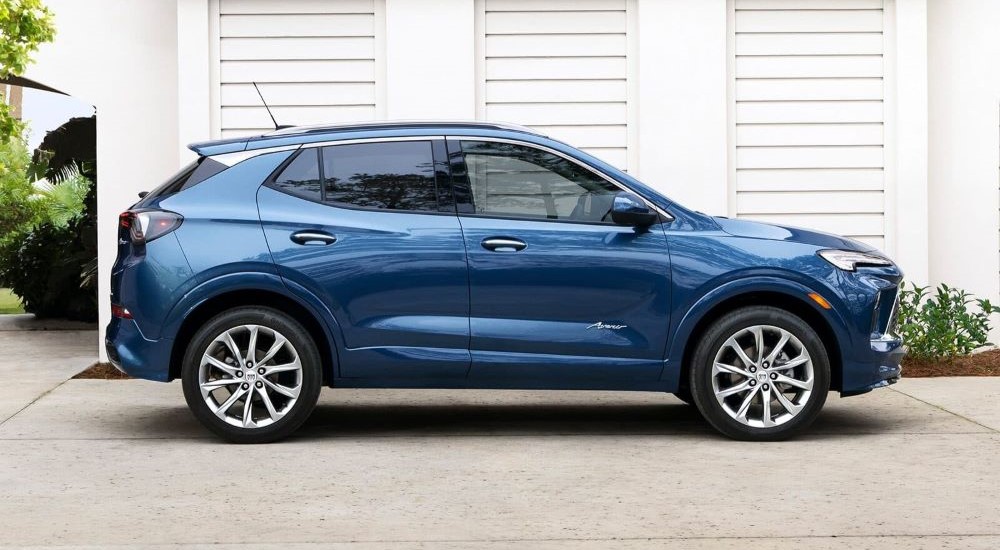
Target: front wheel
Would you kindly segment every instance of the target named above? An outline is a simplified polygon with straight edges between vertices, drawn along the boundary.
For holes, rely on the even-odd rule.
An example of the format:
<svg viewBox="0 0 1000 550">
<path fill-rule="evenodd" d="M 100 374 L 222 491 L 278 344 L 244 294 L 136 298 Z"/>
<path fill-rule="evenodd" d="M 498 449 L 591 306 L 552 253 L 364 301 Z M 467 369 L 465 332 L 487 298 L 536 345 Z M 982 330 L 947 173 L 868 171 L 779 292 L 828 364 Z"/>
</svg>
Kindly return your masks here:
<svg viewBox="0 0 1000 550">
<path fill-rule="evenodd" d="M 766 306 L 753 306 L 737 310 L 723 316 L 705 332 L 695 351 L 690 369 L 690 387 L 696 405 L 708 422 L 723 434 L 736 439 L 758 441 L 783 440 L 798 434 L 813 422 L 824 405 L 830 385 L 830 366 L 826 350 L 817 333 L 800 318 L 785 310 Z"/>
<path fill-rule="evenodd" d="M 241 443 L 260 443 L 273 441 L 286 437 L 298 428 L 309 416 L 316 404 L 321 386 L 321 364 L 316 346 L 309 334 L 297 321 L 279 311 L 261 307 L 242 307 L 221 313 L 209 321 L 195 334 L 187 348 L 182 369 L 182 380 L 185 397 L 189 407 L 200 422 L 216 434 L 229 441 Z"/>
</svg>

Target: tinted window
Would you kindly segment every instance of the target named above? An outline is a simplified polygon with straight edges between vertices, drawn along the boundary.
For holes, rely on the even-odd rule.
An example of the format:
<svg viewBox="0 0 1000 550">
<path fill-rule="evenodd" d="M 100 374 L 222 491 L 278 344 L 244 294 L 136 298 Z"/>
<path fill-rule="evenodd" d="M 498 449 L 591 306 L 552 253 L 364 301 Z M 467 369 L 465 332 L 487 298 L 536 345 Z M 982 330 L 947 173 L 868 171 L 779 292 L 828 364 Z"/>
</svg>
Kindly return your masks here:
<svg viewBox="0 0 1000 550">
<path fill-rule="evenodd" d="M 609 215 L 614 195 L 620 190 L 596 174 L 560 156 L 530 147 L 505 143 L 470 141 L 461 141 L 461 147 L 466 161 L 475 210 L 477 214 L 531 218 L 538 218 L 596 223 L 611 220 Z"/>
<path fill-rule="evenodd" d="M 143 206 L 153 201 L 153 199 L 169 196 L 194 186 L 224 170 L 227 166 L 209 157 L 199 157 L 197 160 L 186 166 L 169 180 L 148 193 L 136 206 Z"/>
<path fill-rule="evenodd" d="M 325 184 L 325 201 L 356 207 L 382 209 L 427 211 L 437 211 L 438 207 L 431 141 L 401 141 L 331 146 L 323 149 L 323 169 Z"/>
<path fill-rule="evenodd" d="M 308 148 L 301 151 L 276 177 L 273 185 L 280 190 L 305 198 L 313 200 L 321 200 L 321 188 L 317 148 Z"/>
</svg>

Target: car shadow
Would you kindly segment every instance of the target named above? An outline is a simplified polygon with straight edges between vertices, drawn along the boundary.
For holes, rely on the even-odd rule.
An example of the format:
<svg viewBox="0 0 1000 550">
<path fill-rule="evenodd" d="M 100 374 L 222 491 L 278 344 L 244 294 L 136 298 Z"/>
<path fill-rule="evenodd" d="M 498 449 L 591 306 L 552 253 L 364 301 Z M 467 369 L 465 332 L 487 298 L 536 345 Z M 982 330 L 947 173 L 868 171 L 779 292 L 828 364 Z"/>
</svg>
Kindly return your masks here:
<svg viewBox="0 0 1000 550">
<path fill-rule="evenodd" d="M 701 416 L 695 407 L 672 400 L 666 403 L 550 403 L 535 401 L 528 403 L 484 403 L 410 404 L 397 402 L 379 403 L 319 403 L 309 419 L 292 437 L 296 440 L 317 440 L 339 438 L 449 436 L 525 436 L 566 435 L 595 436 L 650 435 L 722 439 Z M 866 408 L 840 408 L 823 410 L 815 423 L 800 438 L 812 440 L 904 431 L 912 428 L 897 418 L 871 414 Z M 155 414 L 143 414 L 133 419 L 131 428 L 139 438 L 213 439 L 207 430 L 201 427 L 184 406 L 160 408 Z"/>
<path fill-rule="evenodd" d="M 298 433 L 298 438 L 446 435 L 466 436 L 485 435 L 538 435 L 713 434 L 694 407 L 682 404 L 603 404 L 597 405 L 533 403 L 529 404 L 369 405 L 320 405 Z"/>
</svg>

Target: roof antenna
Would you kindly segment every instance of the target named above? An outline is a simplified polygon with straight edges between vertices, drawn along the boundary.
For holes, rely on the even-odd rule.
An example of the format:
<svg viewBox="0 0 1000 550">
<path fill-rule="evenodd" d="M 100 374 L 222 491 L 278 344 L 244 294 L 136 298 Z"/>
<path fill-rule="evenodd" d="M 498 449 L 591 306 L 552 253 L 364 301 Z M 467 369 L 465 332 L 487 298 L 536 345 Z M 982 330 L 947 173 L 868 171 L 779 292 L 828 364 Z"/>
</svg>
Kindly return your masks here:
<svg viewBox="0 0 1000 550">
<path fill-rule="evenodd" d="M 256 82 L 252 82 L 254 87 L 274 125 L 276 131 L 279 130 L 292 127 L 288 125 L 279 125 L 276 121 L 267 103 L 264 99 L 262 95 Z"/>
</svg>

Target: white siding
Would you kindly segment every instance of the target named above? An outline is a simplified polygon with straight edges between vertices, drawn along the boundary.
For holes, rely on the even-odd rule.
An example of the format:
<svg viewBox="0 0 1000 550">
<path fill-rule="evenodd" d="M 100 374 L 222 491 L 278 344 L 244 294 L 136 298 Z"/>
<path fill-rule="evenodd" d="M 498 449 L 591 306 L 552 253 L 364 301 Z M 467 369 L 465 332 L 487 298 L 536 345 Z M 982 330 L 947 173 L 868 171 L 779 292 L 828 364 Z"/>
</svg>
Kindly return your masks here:
<svg viewBox="0 0 1000 550">
<path fill-rule="evenodd" d="M 734 54 L 735 144 L 735 209 L 737 216 L 815 228 L 855 237 L 882 248 L 885 244 L 884 189 L 884 106 L 883 11 L 882 0 L 735 0 L 733 47 Z"/>
<path fill-rule="evenodd" d="M 251 83 L 256 82 L 279 124 L 314 124 L 370 120 L 376 118 L 377 45 L 377 17 L 375 0 L 219 0 L 219 100 L 221 135 L 225 137 L 266 132 L 274 128 Z"/>
<path fill-rule="evenodd" d="M 627 168 L 628 122 L 627 0 L 483 0 L 481 4 L 480 53 L 480 114 L 489 120 L 510 122 L 532 127 L 554 138 L 563 140 L 622 168 Z"/>
</svg>

